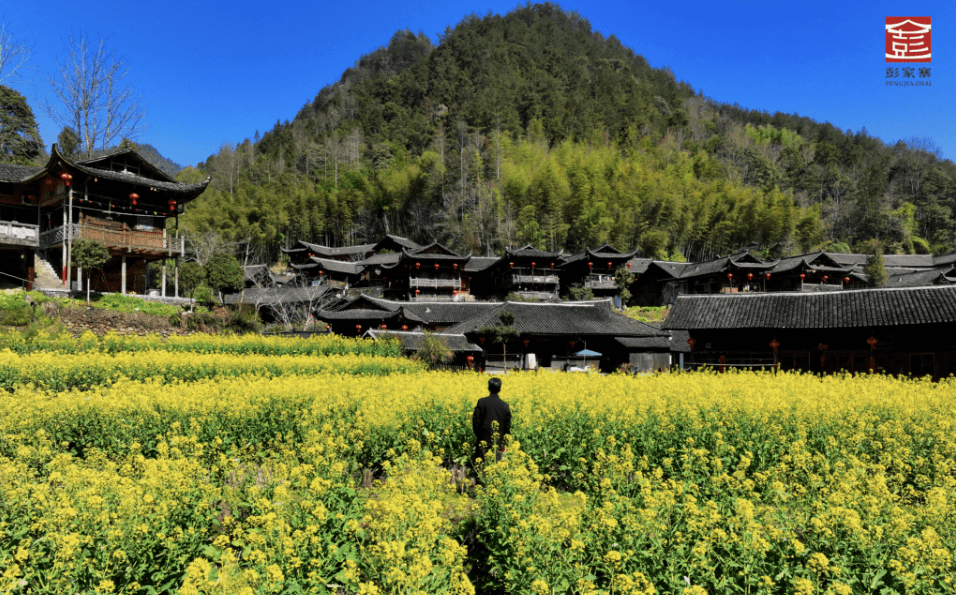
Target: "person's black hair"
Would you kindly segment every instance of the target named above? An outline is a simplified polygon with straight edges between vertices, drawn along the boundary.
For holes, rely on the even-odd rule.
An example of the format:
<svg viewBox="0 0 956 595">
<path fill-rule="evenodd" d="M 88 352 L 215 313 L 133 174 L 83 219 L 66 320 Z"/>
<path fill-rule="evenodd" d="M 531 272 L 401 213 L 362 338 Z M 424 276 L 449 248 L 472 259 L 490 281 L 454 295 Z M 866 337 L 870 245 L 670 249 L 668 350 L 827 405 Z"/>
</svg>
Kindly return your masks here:
<svg viewBox="0 0 956 595">
<path fill-rule="evenodd" d="M 488 380 L 488 389 L 490 393 L 496 394 L 500 392 L 502 383 L 500 378 L 495 377 Z"/>
</svg>

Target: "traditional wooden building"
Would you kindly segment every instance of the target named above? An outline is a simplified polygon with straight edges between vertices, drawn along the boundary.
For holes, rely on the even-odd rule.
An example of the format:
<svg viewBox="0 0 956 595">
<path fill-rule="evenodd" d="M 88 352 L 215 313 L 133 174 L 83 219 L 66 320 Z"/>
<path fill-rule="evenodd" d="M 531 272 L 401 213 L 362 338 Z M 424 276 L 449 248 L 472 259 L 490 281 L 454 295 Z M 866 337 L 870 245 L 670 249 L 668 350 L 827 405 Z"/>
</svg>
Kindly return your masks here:
<svg viewBox="0 0 956 595">
<path fill-rule="evenodd" d="M 663 326 L 664 330 L 683 330 L 689 332 L 692 349 L 686 360 L 690 365 L 757 367 L 789 369 L 828 373 L 843 370 L 859 374 L 872 371 L 899 374 L 943 376 L 956 373 L 956 285 L 925 287 L 836 291 L 721 295 L 683 295 L 678 298 Z"/>
<path fill-rule="evenodd" d="M 403 251 L 403 264 L 408 276 L 408 299 L 430 301 L 463 299 L 470 294 L 471 288 L 468 275 L 463 274 L 465 267 L 472 254 L 462 255 L 437 242 L 433 242 L 427 246 Z"/>
<path fill-rule="evenodd" d="M 562 291 L 566 296 L 573 287 L 589 289 L 595 297 L 607 297 L 619 300 L 620 290 L 617 286 L 615 279 L 617 270 L 628 265 L 629 261 L 636 256 L 637 250 L 625 253 L 618 250 L 607 243 L 597 248 L 586 250 L 582 253 L 567 257 L 559 266 L 561 272 L 562 286 Z"/>
<path fill-rule="evenodd" d="M 76 159 L 65 156 L 54 143 L 48 163 L 42 167 L 0 165 L 0 250 L 13 257 L 2 259 L 8 263 L 13 262 L 28 287 L 32 286 L 34 257 L 38 254 L 60 272 L 63 287 L 79 286 L 83 279 L 83 272 L 72 265 L 72 245 L 76 240 L 89 239 L 103 242 L 113 257 L 100 274 L 92 277 L 93 287 L 99 290 L 125 292 L 130 289 L 145 292 L 147 263 L 158 260 L 165 261 L 171 258 L 175 264 L 173 275 L 178 280 L 178 262 L 185 249 L 183 238 L 167 230 L 167 220 L 176 218 L 184 212 L 185 205 L 200 195 L 209 183 L 209 178 L 197 184 L 186 184 L 175 181 L 132 150 L 126 149 L 89 159 Z"/>
<path fill-rule="evenodd" d="M 561 302 L 557 303 L 505 302 L 479 315 L 447 329 L 447 333 L 464 335 L 484 349 L 486 367 L 508 367 L 537 368 L 562 368 L 569 356 L 585 348 L 601 353 L 600 370 L 608 372 L 617 370 L 624 364 L 630 364 L 634 371 L 647 371 L 670 368 L 671 363 L 669 333 L 613 312 L 610 299 L 589 302 Z M 505 311 L 514 315 L 513 328 L 518 335 L 503 346 L 497 343 L 487 331 L 488 327 L 503 326 L 502 315 Z M 657 341 L 635 341 L 653 339 Z"/>
<path fill-rule="evenodd" d="M 501 299 L 512 293 L 527 299 L 554 300 L 559 299 L 560 279 L 558 266 L 562 261 L 563 252 L 551 252 L 534 249 L 530 244 L 518 249 L 507 249 L 504 255 L 495 266 L 495 292 Z"/>
</svg>

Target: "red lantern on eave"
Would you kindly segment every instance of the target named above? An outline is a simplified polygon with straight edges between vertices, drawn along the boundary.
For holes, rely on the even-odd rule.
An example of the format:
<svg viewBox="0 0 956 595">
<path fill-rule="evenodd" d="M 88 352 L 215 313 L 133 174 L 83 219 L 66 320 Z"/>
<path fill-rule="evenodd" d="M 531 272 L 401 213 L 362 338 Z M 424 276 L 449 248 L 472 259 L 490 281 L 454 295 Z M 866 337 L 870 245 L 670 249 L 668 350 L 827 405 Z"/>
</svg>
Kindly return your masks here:
<svg viewBox="0 0 956 595">
<path fill-rule="evenodd" d="M 437 272 L 439 269 L 439 263 L 435 263 L 434 266 L 434 268 Z"/>
<path fill-rule="evenodd" d="M 361 332 L 362 325 L 358 324 L 357 323 L 356 328 L 357 332 Z"/>
<path fill-rule="evenodd" d="M 384 324 L 381 324 L 380 327 L 380 329 L 384 330 L 388 327 Z"/>
<path fill-rule="evenodd" d="M 589 261 L 588 264 L 587 262 L 589 268 L 592 268 L 593 264 L 594 263 Z"/>
<path fill-rule="evenodd" d="M 771 341 L 769 345 L 772 349 L 775 354 L 780 344 L 776 339 L 775 339 Z"/>
<path fill-rule="evenodd" d="M 531 264 L 531 268 L 534 269 L 536 265 L 536 262 L 532 261 Z"/>
<path fill-rule="evenodd" d="M 177 204 L 175 200 L 169 200 L 168 203 L 169 209 L 171 212 L 175 210 Z"/>
<path fill-rule="evenodd" d="M 136 193 L 134 192 L 130 194 L 130 197 L 132 205 L 137 205 L 137 201 L 139 197 L 140 196 Z"/>
<path fill-rule="evenodd" d="M 869 345 L 871 350 L 874 350 L 878 340 L 872 336 L 866 340 Z"/>
<path fill-rule="evenodd" d="M 771 273 L 766 273 L 765 275 L 765 279 L 768 280 L 770 279 L 771 275 Z"/>
<path fill-rule="evenodd" d="M 803 273 L 802 272 L 799 276 L 802 282 L 805 278 L 805 274 Z"/>
<path fill-rule="evenodd" d="M 749 273 L 748 271 L 747 276 L 748 280 L 752 280 L 753 278 L 753 273 Z"/>
<path fill-rule="evenodd" d="M 403 331 L 407 331 L 408 330 L 408 326 L 404 324 L 401 326 L 401 330 Z"/>
<path fill-rule="evenodd" d="M 514 268 L 514 262 L 509 262 L 509 268 Z"/>
<path fill-rule="evenodd" d="M 419 269 L 420 267 L 420 262 L 416 262 L 415 265 L 416 269 Z"/>
<path fill-rule="evenodd" d="M 420 294 L 420 290 L 418 289 L 415 290 L 416 297 Z"/>
<path fill-rule="evenodd" d="M 626 265 L 626 267 L 630 270 L 632 266 L 631 262 L 627 262 Z"/>
<path fill-rule="evenodd" d="M 827 274 L 822 277 L 823 283 L 826 283 L 828 278 Z"/>
<path fill-rule="evenodd" d="M 527 348 L 529 344 L 529 339 L 525 339 L 522 341 L 525 347 Z"/>
<path fill-rule="evenodd" d="M 68 188 L 70 184 L 70 180 L 72 180 L 72 175 L 68 173 L 64 173 L 60 176 L 65 182 L 65 184 Z"/>
<path fill-rule="evenodd" d="M 848 283 L 847 284 L 850 282 L 850 278 L 848 277 L 844 277 L 844 283 Z"/>
<path fill-rule="evenodd" d="M 728 280 L 731 280 L 733 278 L 733 274 L 731 273 L 727 273 L 726 277 L 727 275 Z"/>
<path fill-rule="evenodd" d="M 550 265 L 550 266 L 553 270 L 554 266 L 554 262 L 551 262 Z"/>
<path fill-rule="evenodd" d="M 456 270 L 457 270 L 459 266 L 458 263 L 454 263 L 453 265 L 453 269 Z"/>
<path fill-rule="evenodd" d="M 468 362 L 469 367 L 471 367 L 473 363 L 474 359 L 474 356 L 470 355 L 466 357 L 466 361 Z"/>
</svg>

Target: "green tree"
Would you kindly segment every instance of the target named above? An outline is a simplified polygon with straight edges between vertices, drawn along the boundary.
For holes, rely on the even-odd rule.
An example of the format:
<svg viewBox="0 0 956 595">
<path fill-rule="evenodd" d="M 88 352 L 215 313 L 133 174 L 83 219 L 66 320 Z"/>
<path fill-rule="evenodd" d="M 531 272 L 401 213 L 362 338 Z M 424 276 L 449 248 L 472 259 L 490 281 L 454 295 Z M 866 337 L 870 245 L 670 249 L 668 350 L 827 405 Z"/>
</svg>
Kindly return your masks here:
<svg viewBox="0 0 956 595">
<path fill-rule="evenodd" d="M 619 291 L 621 302 L 621 307 L 626 308 L 631 297 L 629 289 L 634 282 L 635 276 L 627 267 L 619 267 L 615 273 L 615 284 Z"/>
<path fill-rule="evenodd" d="M 179 284 L 182 289 L 185 296 L 192 297 L 195 290 L 205 280 L 205 272 L 202 266 L 195 262 L 185 262 L 180 265 L 178 275 Z"/>
<path fill-rule="evenodd" d="M 430 367 L 434 368 L 446 364 L 452 360 L 454 356 L 453 352 L 448 348 L 444 340 L 431 332 L 425 331 L 421 346 L 418 350 L 416 355 L 418 359 L 424 362 Z"/>
<path fill-rule="evenodd" d="M 9 87 L 0 86 L 0 162 L 13 163 L 24 165 L 33 164 L 41 155 L 43 146 L 33 112 L 22 95 Z"/>
<path fill-rule="evenodd" d="M 862 244 L 864 252 L 870 254 L 863 271 L 867 275 L 869 287 L 885 287 L 888 281 L 888 274 L 885 268 L 885 264 L 883 256 L 884 248 L 883 244 L 877 240 L 868 240 Z"/>
<path fill-rule="evenodd" d="M 239 291 L 244 285 L 244 273 L 242 267 L 233 255 L 220 251 L 213 254 L 205 264 L 205 275 L 208 286 L 215 292 L 230 291 Z"/>
<path fill-rule="evenodd" d="M 87 270 L 87 303 L 90 303 L 90 283 L 93 270 L 102 268 L 111 259 L 111 255 L 105 245 L 98 241 L 90 239 L 81 239 L 73 242 L 71 251 L 73 260 L 78 267 Z"/>
<path fill-rule="evenodd" d="M 512 340 L 520 336 L 520 332 L 513 326 L 515 321 L 515 314 L 508 311 L 503 311 L 498 316 L 498 323 L 484 326 L 476 329 L 477 333 L 491 338 L 493 343 L 501 345 L 503 352 L 504 366 L 507 372 L 507 343 Z"/>
</svg>

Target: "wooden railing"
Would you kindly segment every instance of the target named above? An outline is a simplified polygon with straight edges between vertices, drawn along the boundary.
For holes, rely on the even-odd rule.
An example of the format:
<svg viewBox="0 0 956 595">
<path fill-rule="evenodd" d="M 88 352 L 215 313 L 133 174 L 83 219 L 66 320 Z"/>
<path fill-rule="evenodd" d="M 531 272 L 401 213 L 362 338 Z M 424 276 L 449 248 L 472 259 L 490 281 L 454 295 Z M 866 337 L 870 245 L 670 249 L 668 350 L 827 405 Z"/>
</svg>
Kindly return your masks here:
<svg viewBox="0 0 956 595">
<path fill-rule="evenodd" d="M 98 226 L 74 224 L 72 228 L 72 240 L 87 239 L 99 241 L 109 248 L 125 248 L 129 251 L 147 251 L 164 252 L 175 255 L 181 255 L 184 251 L 184 238 L 168 237 L 160 230 L 151 231 L 111 229 Z M 67 239 L 65 231 L 69 228 L 62 226 L 43 232 L 40 236 L 40 246 L 45 248 L 63 243 Z"/>
<path fill-rule="evenodd" d="M 603 275 L 601 276 L 593 275 L 584 279 L 584 287 L 592 289 L 616 289 L 615 277 L 608 275 Z"/>
<path fill-rule="evenodd" d="M 411 277 L 409 280 L 409 286 L 413 288 L 417 287 L 444 288 L 448 287 L 453 288 L 461 288 L 461 278 L 436 279 Z"/>
<path fill-rule="evenodd" d="M 0 243 L 11 244 L 34 247 L 39 246 L 39 226 L 36 225 L 5 221 L 0 221 Z"/>
</svg>

